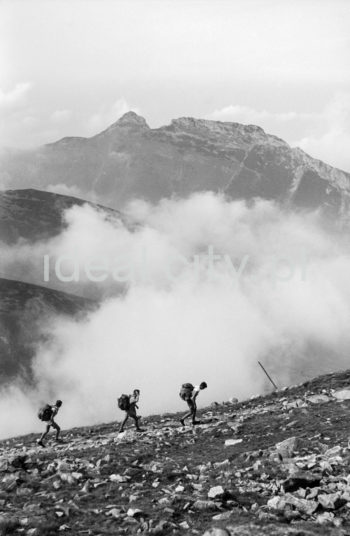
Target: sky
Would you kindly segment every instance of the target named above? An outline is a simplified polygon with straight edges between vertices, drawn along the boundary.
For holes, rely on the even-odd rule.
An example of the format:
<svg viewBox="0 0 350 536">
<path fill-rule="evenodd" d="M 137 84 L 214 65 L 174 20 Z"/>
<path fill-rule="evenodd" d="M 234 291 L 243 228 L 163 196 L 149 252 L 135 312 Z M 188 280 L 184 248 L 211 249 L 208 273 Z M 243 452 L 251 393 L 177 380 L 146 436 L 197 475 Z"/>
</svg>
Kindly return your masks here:
<svg viewBox="0 0 350 536">
<path fill-rule="evenodd" d="M 91 136 L 109 126 L 128 110 L 134 110 L 145 118 L 152 128 L 167 124 L 174 118 L 184 116 L 256 124 L 316 157 L 350 172 L 350 36 L 350 2 L 346 0 L 295 0 L 291 2 L 274 0 L 102 0 L 0 0 L 0 146 L 30 147 L 53 141 L 65 136 Z"/>
</svg>

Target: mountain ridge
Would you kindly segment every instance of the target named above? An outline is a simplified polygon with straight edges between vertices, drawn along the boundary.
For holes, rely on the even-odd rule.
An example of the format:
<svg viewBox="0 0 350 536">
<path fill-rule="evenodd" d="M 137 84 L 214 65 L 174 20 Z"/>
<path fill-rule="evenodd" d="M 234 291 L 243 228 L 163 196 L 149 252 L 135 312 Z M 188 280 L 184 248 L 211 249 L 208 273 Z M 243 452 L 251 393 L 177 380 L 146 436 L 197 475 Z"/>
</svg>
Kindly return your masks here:
<svg viewBox="0 0 350 536">
<path fill-rule="evenodd" d="M 64 212 L 74 206 L 82 206 L 87 205 L 97 210 L 101 210 L 107 218 L 118 219 L 124 221 L 124 216 L 117 210 L 70 195 L 65 195 L 54 192 L 44 191 L 32 188 L 0 191 L 0 239 L 8 244 L 12 244 L 21 239 L 25 239 L 32 242 L 49 239 L 63 231 L 65 227 L 65 223 L 63 219 Z"/>
<path fill-rule="evenodd" d="M 283 205 L 303 210 L 321 209 L 332 216 L 348 217 L 350 202 L 350 173 L 333 167 L 310 156 L 299 148 L 292 148 L 284 140 L 266 132 L 259 126 L 184 117 L 172 120 L 170 124 L 156 128 L 150 128 L 144 118 L 133 112 L 128 112 L 103 131 L 89 138 L 77 137 L 66 137 L 31 151 L 4 153 L 0 159 L 0 176 L 13 188 L 20 188 L 24 185 L 43 190 L 64 184 L 68 187 L 76 187 L 80 197 L 95 200 L 104 205 L 120 208 L 134 197 L 155 203 L 164 198 L 175 196 L 182 198 L 199 191 L 211 191 L 224 194 L 230 199 L 241 199 L 250 200 L 256 197 L 273 200 Z"/>
</svg>

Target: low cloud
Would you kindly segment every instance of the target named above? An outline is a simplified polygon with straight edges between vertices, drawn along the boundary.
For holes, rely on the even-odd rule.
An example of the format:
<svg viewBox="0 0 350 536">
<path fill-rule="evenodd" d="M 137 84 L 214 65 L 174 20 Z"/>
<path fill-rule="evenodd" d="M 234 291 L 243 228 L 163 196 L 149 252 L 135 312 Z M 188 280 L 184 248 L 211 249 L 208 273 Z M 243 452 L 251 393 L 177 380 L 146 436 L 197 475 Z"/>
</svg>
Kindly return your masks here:
<svg viewBox="0 0 350 536">
<path fill-rule="evenodd" d="M 266 380 L 256 364 L 261 359 L 280 386 L 345 366 L 348 358 L 350 311 L 350 246 L 345 237 L 323 230 L 317 213 L 302 215 L 283 211 L 272 202 L 260 201 L 248 206 L 240 201 L 233 202 L 211 193 L 201 193 L 184 200 L 165 200 L 154 206 L 137 200 L 127 207 L 128 226 L 88 206 L 71 208 L 66 214 L 68 227 L 59 237 L 33 246 L 17 245 L 15 263 L 27 260 L 27 274 L 31 258 L 50 253 L 53 263 L 61 254 L 76 258 L 82 285 L 101 285 L 105 298 L 98 309 L 80 321 L 59 317 L 42 322 L 46 342 L 38 346 L 33 368 L 36 385 L 35 389 L 13 384 L 9 390 L 3 389 L 0 401 L 0 428 L 4 436 L 40 428 L 35 417 L 39 403 L 60 398 L 65 402 L 59 420 L 65 428 L 122 418 L 115 401 L 121 393 L 138 387 L 141 391 L 141 413 L 145 414 L 184 409 L 178 394 L 179 386 L 186 381 L 194 382 L 207 381 L 209 388 L 201 394 L 200 405 L 233 397 L 244 398 L 266 390 Z M 119 263 L 118 270 L 128 276 L 142 273 L 137 277 L 127 277 L 115 294 L 116 283 L 110 278 L 98 283 L 89 281 L 83 266 L 92 259 L 100 263 L 105 259 Z M 15 419 L 4 410 L 16 407 Z M 67 265 L 64 273 L 72 275 L 72 267 Z M 71 283 L 66 283 L 66 291 L 71 290 Z M 211 261 L 216 269 L 209 270 Z M 210 251 L 216 256 L 210 261 Z M 9 258 L 10 249 L 3 254 Z"/>
</svg>

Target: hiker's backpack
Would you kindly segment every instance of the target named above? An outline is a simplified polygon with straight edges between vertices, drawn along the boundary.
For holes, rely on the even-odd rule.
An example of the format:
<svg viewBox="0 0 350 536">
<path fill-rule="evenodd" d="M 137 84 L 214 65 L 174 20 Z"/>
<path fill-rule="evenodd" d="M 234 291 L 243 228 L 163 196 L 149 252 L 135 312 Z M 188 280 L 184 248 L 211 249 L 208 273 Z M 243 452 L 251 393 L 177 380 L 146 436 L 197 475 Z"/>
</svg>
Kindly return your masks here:
<svg viewBox="0 0 350 536">
<path fill-rule="evenodd" d="M 128 395 L 124 394 L 122 394 L 118 399 L 118 406 L 120 410 L 127 411 L 130 407 L 130 398 Z"/>
<path fill-rule="evenodd" d="M 50 405 L 48 404 L 47 404 L 41 408 L 38 413 L 38 418 L 43 421 L 48 421 L 51 419 L 53 411 Z"/>
<path fill-rule="evenodd" d="M 193 389 L 194 391 L 194 386 L 190 383 L 184 383 L 181 388 L 179 395 L 182 399 L 186 401 L 190 399 L 192 395 Z"/>
</svg>

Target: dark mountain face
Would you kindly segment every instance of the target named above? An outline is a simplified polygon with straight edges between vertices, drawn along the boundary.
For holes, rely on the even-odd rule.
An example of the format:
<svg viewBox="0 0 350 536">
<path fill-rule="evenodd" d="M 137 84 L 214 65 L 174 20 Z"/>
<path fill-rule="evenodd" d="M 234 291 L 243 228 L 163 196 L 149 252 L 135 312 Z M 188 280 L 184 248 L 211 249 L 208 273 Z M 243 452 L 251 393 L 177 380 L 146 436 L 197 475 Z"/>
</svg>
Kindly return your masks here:
<svg viewBox="0 0 350 536">
<path fill-rule="evenodd" d="M 8 244 L 15 243 L 20 237 L 32 242 L 47 239 L 59 234 L 63 229 L 65 225 L 63 217 L 64 211 L 76 205 L 81 206 L 86 203 L 98 210 L 103 210 L 107 217 L 114 218 L 121 218 L 120 213 L 114 210 L 87 202 L 81 199 L 33 189 L 27 189 L 23 190 L 8 190 L 0 193 L 0 239 Z"/>
<path fill-rule="evenodd" d="M 207 190 L 224 193 L 230 198 L 250 199 L 256 196 L 304 209 L 322 207 L 332 214 L 342 215 L 348 211 L 350 188 L 350 174 L 334 168 L 312 158 L 299 149 L 292 149 L 285 141 L 266 133 L 258 126 L 183 118 L 173 120 L 170 125 L 155 129 L 150 129 L 144 119 L 133 112 L 128 112 L 112 126 L 92 138 L 66 138 L 31 151 L 5 151 L 0 158 L 0 176 L 16 188 L 30 186 L 40 189 L 62 184 L 78 187 L 82 197 L 97 199 L 108 206 L 119 207 L 131 199 L 137 197 L 155 202 L 164 197 L 189 195 L 193 192 Z"/>
<path fill-rule="evenodd" d="M 30 365 L 38 343 L 44 341 L 45 337 L 41 329 L 43 320 L 47 320 L 53 315 L 64 315 L 72 317 L 82 316 L 88 311 L 92 309 L 97 305 L 92 301 L 62 292 L 56 291 L 27 283 L 0 278 L 0 366 L 1 370 L 0 385 L 20 374 L 30 380 Z"/>
<path fill-rule="evenodd" d="M 46 251 L 47 241 L 57 236 L 69 226 L 65 218 L 65 211 L 73 207 L 87 205 L 102 214 L 102 219 L 116 225 L 127 225 L 131 230 L 134 226 L 127 218 L 118 211 L 77 198 L 44 191 L 29 189 L 22 190 L 8 190 L 0 193 L 0 244 L 2 255 L 0 262 L 0 277 L 23 281 L 65 292 L 68 288 L 70 292 L 95 300 L 101 299 L 106 291 L 103 286 L 89 282 L 85 284 L 83 280 L 75 283 L 71 282 L 67 288 L 67 283 L 58 279 L 54 268 L 55 264 L 54 256 L 50 251 L 50 245 Z M 44 278 L 44 253 L 51 256 L 49 281 Z M 114 292 L 120 292 L 117 284 Z"/>
</svg>

